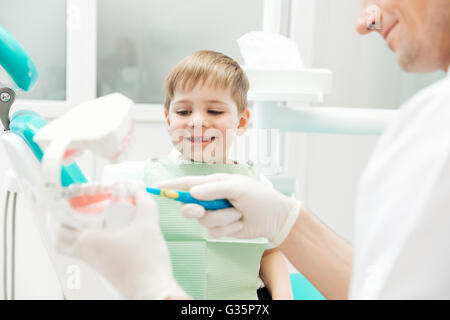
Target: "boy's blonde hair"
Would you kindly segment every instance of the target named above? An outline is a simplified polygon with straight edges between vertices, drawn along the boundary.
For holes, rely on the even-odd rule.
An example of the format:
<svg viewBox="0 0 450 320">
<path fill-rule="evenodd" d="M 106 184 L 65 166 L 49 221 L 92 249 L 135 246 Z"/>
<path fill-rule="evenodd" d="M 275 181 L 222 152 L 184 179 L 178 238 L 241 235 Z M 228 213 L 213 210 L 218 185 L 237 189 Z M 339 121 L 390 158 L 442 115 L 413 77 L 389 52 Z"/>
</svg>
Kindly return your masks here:
<svg viewBox="0 0 450 320">
<path fill-rule="evenodd" d="M 222 53 L 204 50 L 196 52 L 185 58 L 176 65 L 166 79 L 166 91 L 165 110 L 169 111 L 170 105 L 176 90 L 180 89 L 185 90 L 192 90 L 200 81 L 203 86 L 207 82 L 209 84 L 218 88 L 230 89 L 232 97 L 237 105 L 239 113 L 243 111 L 247 108 L 247 93 L 249 89 L 249 82 L 247 76 L 236 61 Z"/>
</svg>

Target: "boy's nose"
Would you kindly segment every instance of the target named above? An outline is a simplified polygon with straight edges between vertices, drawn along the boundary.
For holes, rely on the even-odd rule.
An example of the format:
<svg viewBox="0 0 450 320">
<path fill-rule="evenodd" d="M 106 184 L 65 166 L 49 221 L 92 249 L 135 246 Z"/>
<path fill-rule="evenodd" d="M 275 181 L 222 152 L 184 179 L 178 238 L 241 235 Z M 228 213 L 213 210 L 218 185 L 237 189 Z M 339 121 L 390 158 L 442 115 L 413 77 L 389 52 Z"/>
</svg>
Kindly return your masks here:
<svg viewBox="0 0 450 320">
<path fill-rule="evenodd" d="M 200 115 L 194 115 L 191 119 L 189 123 L 190 128 L 191 127 L 195 127 L 199 128 L 204 127 L 209 127 L 210 125 L 209 121 L 202 116 Z"/>
</svg>

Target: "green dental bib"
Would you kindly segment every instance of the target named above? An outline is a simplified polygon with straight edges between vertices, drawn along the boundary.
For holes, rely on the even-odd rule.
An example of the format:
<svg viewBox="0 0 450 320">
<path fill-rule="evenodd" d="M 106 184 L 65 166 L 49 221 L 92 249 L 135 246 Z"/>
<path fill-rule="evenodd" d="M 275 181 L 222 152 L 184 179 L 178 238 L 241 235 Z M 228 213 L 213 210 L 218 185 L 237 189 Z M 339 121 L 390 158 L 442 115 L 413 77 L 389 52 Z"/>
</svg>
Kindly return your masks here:
<svg viewBox="0 0 450 320">
<path fill-rule="evenodd" d="M 179 202 L 158 196 L 153 196 L 159 207 L 161 229 L 169 248 L 175 278 L 184 290 L 195 299 L 220 299 L 227 300 L 238 299 L 257 300 L 257 279 L 259 272 L 261 258 L 267 244 L 267 240 L 262 238 L 247 240 L 231 238 L 214 238 L 208 235 L 207 230 L 198 223 L 196 219 L 187 219 L 183 217 L 179 209 Z M 246 175 L 251 177 L 258 178 L 258 172 L 254 167 L 240 164 L 211 164 L 199 163 L 177 159 L 173 157 L 167 157 L 162 159 L 152 160 L 146 166 L 144 172 L 144 181 L 148 186 L 159 181 L 185 176 L 206 175 L 217 173 L 229 173 Z"/>
</svg>

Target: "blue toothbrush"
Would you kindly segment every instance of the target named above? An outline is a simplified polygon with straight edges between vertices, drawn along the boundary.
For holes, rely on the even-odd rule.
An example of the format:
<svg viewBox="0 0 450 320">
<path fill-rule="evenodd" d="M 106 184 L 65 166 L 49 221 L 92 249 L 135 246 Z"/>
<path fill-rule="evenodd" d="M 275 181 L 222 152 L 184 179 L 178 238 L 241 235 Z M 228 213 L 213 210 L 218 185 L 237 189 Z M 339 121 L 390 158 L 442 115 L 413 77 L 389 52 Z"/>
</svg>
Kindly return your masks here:
<svg viewBox="0 0 450 320">
<path fill-rule="evenodd" d="M 146 190 L 148 193 L 156 195 L 161 196 L 174 200 L 184 203 L 192 203 L 197 204 L 203 206 L 207 210 L 218 210 L 232 207 L 231 203 L 225 199 L 220 199 L 209 201 L 203 201 L 193 198 L 190 193 L 186 191 L 177 191 L 166 189 L 153 188 L 147 187 Z"/>
</svg>

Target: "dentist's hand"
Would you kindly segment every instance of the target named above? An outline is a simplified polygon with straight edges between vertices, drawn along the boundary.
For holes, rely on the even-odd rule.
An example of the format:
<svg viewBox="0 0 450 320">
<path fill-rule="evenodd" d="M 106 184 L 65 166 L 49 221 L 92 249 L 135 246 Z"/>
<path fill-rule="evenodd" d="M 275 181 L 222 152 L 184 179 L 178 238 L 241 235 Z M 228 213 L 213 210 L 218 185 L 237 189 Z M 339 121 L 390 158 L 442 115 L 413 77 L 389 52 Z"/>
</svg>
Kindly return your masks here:
<svg viewBox="0 0 450 320">
<path fill-rule="evenodd" d="M 215 174 L 208 176 L 193 176 L 160 182 L 154 187 L 162 188 L 190 190 L 192 196 L 200 200 L 212 200 L 226 198 L 231 202 L 234 208 L 212 211 L 206 211 L 203 207 L 193 204 L 184 204 L 181 209 L 184 216 L 190 218 L 198 218 L 199 223 L 208 228 L 211 235 L 216 237 L 229 236 L 240 238 L 252 238 L 263 237 L 267 238 L 275 245 L 280 245 L 288 235 L 297 218 L 301 208 L 301 203 L 278 192 L 272 188 L 256 180 L 243 175 L 225 174 Z"/>
<path fill-rule="evenodd" d="M 135 198 L 137 210 L 135 219 L 123 228 L 115 230 L 108 229 L 98 230 L 78 230 L 59 224 L 52 226 L 54 244 L 59 253 L 83 260 L 96 270 L 117 289 L 122 296 L 127 299 L 150 299 L 183 298 L 187 296 L 177 283 L 173 276 L 169 252 L 159 226 L 158 212 L 155 202 L 146 192 L 138 192 Z"/>
</svg>

